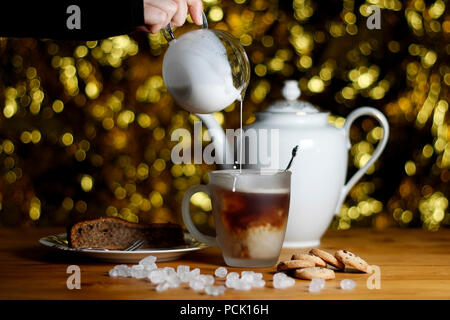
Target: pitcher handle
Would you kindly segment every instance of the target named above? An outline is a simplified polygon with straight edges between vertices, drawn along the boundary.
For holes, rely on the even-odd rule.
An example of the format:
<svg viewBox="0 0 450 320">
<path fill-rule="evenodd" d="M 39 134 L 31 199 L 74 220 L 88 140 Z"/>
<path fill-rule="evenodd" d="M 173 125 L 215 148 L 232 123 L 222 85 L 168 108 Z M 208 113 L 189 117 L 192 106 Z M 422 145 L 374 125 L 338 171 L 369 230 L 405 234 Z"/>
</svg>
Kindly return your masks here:
<svg viewBox="0 0 450 320">
<path fill-rule="evenodd" d="M 188 189 L 185 194 L 183 198 L 182 205 L 182 216 L 185 226 L 195 239 L 206 244 L 210 246 L 218 246 L 218 243 L 215 237 L 209 236 L 204 234 L 199 231 L 192 221 L 190 213 L 190 200 L 193 194 L 200 192 L 206 192 L 211 198 L 211 193 L 209 187 L 205 185 L 197 185 Z"/>
<path fill-rule="evenodd" d="M 169 23 L 165 28 L 161 29 L 162 33 L 165 38 L 167 42 L 169 42 L 175 39 L 171 24 Z M 203 22 L 201 26 L 198 28 L 208 29 L 208 23 L 207 18 L 204 12 L 202 12 L 202 18 Z"/>
<path fill-rule="evenodd" d="M 363 167 L 358 170 L 344 186 L 341 192 L 340 197 L 335 210 L 335 215 L 339 214 L 342 205 L 348 193 L 351 189 L 357 182 L 368 170 L 379 157 L 383 151 L 387 143 L 389 135 L 389 125 L 387 120 L 383 113 L 376 109 L 371 107 L 362 107 L 357 109 L 350 113 L 346 120 L 344 127 L 345 133 L 349 140 L 348 147 L 350 149 L 350 130 L 351 126 L 356 119 L 362 116 L 371 116 L 377 119 L 381 125 L 383 129 L 383 136 L 381 140 L 378 144 L 374 152 L 371 157 Z"/>
</svg>

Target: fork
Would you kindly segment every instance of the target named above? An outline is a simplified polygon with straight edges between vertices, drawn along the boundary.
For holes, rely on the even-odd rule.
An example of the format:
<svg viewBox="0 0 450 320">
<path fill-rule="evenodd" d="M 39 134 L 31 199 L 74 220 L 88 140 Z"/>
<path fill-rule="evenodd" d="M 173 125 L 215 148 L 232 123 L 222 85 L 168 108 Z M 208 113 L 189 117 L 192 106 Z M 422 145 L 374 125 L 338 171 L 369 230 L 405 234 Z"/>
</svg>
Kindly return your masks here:
<svg viewBox="0 0 450 320">
<path fill-rule="evenodd" d="M 144 240 L 140 239 L 142 240 L 137 240 L 129 246 L 126 248 L 121 251 L 134 251 L 142 247 L 146 242 L 146 240 Z M 105 251 L 109 251 L 108 249 L 101 247 L 86 247 L 82 248 L 77 248 L 77 250 L 92 250 Z"/>
<path fill-rule="evenodd" d="M 143 239 L 136 241 L 128 247 L 123 250 L 124 251 L 134 251 L 142 247 L 146 242 L 146 240 L 141 240 Z"/>
</svg>

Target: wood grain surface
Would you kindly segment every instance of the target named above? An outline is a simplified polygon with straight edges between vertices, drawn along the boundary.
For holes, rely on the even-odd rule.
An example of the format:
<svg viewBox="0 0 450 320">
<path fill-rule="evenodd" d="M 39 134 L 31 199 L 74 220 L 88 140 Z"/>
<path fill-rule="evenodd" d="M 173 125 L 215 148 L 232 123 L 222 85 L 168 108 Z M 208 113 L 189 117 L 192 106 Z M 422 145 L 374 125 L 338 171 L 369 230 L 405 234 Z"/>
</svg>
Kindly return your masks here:
<svg viewBox="0 0 450 320">
<path fill-rule="evenodd" d="M 40 237 L 63 232 L 65 230 L 56 228 L 12 229 L 0 228 L 0 299 L 283 299 L 450 299 L 450 230 L 446 229 L 433 233 L 418 229 L 392 229 L 380 231 L 369 229 L 359 229 L 344 231 L 328 231 L 322 240 L 321 248 L 333 253 L 339 249 L 346 249 L 361 255 L 369 264 L 379 266 L 381 273 L 381 288 L 369 290 L 366 284 L 370 275 L 359 273 L 336 273 L 336 279 L 327 281 L 325 289 L 316 295 L 308 292 L 309 281 L 297 280 L 294 286 L 284 290 L 274 289 L 272 285 L 272 277 L 276 267 L 256 269 L 252 269 L 257 272 L 262 272 L 267 283 L 265 288 L 242 291 L 228 289 L 223 296 L 213 297 L 193 291 L 184 286 L 159 293 L 147 279 L 141 280 L 126 278 L 110 278 L 108 272 L 115 264 L 92 260 L 72 254 L 41 246 L 38 242 Z M 204 274 L 213 274 L 216 268 L 224 265 L 219 248 L 208 248 L 186 255 L 179 261 L 159 263 L 160 267 L 171 266 L 175 267 L 179 264 L 187 264 L 192 268 L 199 267 Z M 65 281 L 70 275 L 66 273 L 67 266 L 75 264 L 81 267 L 81 290 L 68 290 Z M 346 291 L 340 289 L 339 284 L 341 279 L 353 279 L 358 284 L 354 290 Z M 309 251 L 305 249 L 283 249 L 280 260 L 289 259 L 293 253 Z M 228 268 L 229 271 L 241 271 L 246 269 Z M 223 284 L 224 280 L 217 280 L 215 284 Z"/>
</svg>

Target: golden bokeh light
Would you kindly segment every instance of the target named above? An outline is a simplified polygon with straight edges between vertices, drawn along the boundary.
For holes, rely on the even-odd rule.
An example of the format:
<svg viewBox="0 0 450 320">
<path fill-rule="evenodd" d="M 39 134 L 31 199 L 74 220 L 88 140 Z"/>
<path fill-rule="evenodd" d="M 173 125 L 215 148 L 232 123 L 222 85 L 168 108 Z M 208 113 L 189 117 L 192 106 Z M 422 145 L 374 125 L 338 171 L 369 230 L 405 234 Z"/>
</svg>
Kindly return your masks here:
<svg viewBox="0 0 450 320">
<path fill-rule="evenodd" d="M 86 192 L 88 192 L 92 190 L 94 182 L 92 177 L 89 175 L 83 175 L 82 179 L 81 177 L 81 182 L 80 182 L 82 190 Z"/>
</svg>

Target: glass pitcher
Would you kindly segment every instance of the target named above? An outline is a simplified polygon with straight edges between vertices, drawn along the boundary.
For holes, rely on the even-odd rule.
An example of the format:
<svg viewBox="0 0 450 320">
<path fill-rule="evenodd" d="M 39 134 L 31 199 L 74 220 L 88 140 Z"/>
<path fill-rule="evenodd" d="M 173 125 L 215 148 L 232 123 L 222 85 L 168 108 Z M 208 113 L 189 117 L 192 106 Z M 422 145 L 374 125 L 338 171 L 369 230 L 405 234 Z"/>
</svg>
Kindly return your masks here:
<svg viewBox="0 0 450 320">
<path fill-rule="evenodd" d="M 245 51 L 238 39 L 226 31 L 209 29 L 206 17 L 203 12 L 203 24 L 199 30 L 190 31 L 175 39 L 170 23 L 162 32 L 169 44 L 163 62 L 163 78 L 168 91 L 177 103 L 186 110 L 190 112 L 204 114 L 213 113 L 224 109 L 236 100 L 241 100 L 249 83 L 250 75 L 250 64 Z"/>
</svg>

